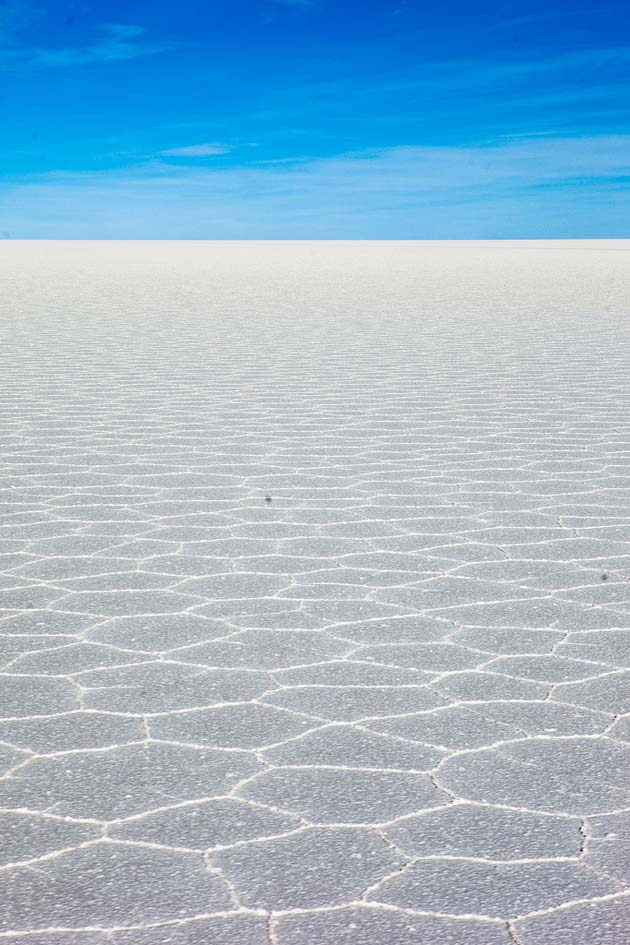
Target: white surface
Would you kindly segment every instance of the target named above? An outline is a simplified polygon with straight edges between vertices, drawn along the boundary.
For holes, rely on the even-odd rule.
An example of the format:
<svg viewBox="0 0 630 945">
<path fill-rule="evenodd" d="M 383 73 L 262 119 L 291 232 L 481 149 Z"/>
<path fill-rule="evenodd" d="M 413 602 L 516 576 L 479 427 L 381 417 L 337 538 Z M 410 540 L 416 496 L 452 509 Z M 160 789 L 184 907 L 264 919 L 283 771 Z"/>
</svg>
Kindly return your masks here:
<svg viewBox="0 0 630 945">
<path fill-rule="evenodd" d="M 3 837 L 1 940 L 42 945 L 578 945 L 621 945 L 630 939 L 630 242 L 592 243 L 6 243 L 0 246 L 3 482 L 0 497 L 0 827 Z"/>
</svg>

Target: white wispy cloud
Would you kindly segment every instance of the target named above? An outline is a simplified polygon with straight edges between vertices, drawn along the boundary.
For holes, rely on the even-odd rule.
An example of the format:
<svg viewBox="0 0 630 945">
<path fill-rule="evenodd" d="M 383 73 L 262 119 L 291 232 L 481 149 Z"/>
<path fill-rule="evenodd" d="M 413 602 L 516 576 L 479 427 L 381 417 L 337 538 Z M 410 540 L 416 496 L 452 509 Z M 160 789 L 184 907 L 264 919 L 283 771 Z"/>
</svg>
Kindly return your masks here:
<svg viewBox="0 0 630 945">
<path fill-rule="evenodd" d="M 7 35 L 7 40 L 0 52 L 0 59 L 6 66 L 24 70 L 42 68 L 113 62 L 131 59 L 159 53 L 171 48 L 172 44 L 167 42 L 151 42 L 146 40 L 144 27 L 132 24 L 106 23 L 99 25 L 100 38 L 93 43 L 77 46 L 55 47 L 35 47 L 17 46 L 10 41 L 14 36 L 16 17 L 10 19 L 11 29 Z M 38 8 L 31 7 L 27 14 L 34 16 Z"/>
<path fill-rule="evenodd" d="M 232 149 L 228 146 L 221 143 L 213 142 L 174 148 L 163 150 L 158 153 L 162 156 L 191 158 L 224 155 Z"/>
<path fill-rule="evenodd" d="M 0 204 L 0 226 L 21 237 L 134 238 L 509 238 L 630 236 L 630 194 L 626 185 L 630 170 L 630 135 L 573 138 L 539 137 L 511 139 L 465 147 L 403 147 L 359 152 L 290 165 L 219 167 L 180 165 L 157 161 L 114 172 L 46 175 L 34 182 L 15 182 Z M 81 208 L 75 219 L 71 208 Z"/>
<path fill-rule="evenodd" d="M 98 27 L 104 35 L 100 41 L 83 47 L 71 47 L 56 49 L 35 49 L 33 59 L 38 65 L 70 65 L 94 62 L 109 62 L 129 59 L 161 52 L 168 48 L 171 44 L 146 42 L 141 37 L 145 31 L 143 27 L 129 24 L 107 23 Z"/>
</svg>

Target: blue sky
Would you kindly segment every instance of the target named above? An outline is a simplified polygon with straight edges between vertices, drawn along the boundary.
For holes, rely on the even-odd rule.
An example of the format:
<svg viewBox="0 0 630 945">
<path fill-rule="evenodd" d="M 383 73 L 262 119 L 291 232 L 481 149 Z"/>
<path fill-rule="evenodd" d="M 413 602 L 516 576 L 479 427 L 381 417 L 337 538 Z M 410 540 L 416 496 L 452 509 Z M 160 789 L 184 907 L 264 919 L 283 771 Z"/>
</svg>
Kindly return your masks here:
<svg viewBox="0 0 630 945">
<path fill-rule="evenodd" d="M 630 237 L 630 5 L 624 0 L 598 5 L 596 0 L 507 2 L 478 0 L 215 0 L 0 0 L 0 234 L 16 238 L 370 238 L 575 238 Z"/>
</svg>

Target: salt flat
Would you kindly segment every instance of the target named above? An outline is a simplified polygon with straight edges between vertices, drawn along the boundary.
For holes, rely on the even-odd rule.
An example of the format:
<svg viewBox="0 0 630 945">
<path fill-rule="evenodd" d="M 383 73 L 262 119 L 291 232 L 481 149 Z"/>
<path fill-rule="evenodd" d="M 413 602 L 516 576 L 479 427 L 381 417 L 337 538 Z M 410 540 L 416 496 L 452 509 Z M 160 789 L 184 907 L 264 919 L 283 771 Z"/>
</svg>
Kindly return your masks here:
<svg viewBox="0 0 630 945">
<path fill-rule="evenodd" d="M 51 945 L 628 945 L 630 926 L 630 241 L 515 243 L 135 243 L 7 242 L 0 246 L 3 475 L 0 516 L 0 833 L 0 941 Z"/>
</svg>

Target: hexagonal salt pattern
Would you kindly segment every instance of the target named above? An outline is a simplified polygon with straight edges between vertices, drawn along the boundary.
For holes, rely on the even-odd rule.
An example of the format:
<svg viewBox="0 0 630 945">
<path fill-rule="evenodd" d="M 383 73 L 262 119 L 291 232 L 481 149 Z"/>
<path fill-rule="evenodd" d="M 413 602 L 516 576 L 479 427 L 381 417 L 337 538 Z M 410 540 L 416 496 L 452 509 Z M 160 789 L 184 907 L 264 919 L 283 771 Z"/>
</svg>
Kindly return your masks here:
<svg viewBox="0 0 630 945">
<path fill-rule="evenodd" d="M 4 244 L 1 249 L 0 565 L 0 943 L 49 945 L 628 945 L 630 933 L 630 243 L 286 243 Z"/>
</svg>

